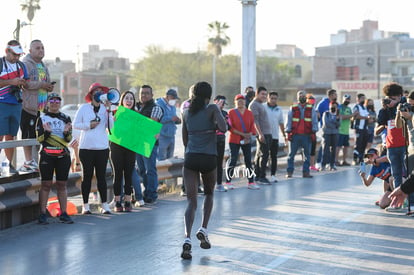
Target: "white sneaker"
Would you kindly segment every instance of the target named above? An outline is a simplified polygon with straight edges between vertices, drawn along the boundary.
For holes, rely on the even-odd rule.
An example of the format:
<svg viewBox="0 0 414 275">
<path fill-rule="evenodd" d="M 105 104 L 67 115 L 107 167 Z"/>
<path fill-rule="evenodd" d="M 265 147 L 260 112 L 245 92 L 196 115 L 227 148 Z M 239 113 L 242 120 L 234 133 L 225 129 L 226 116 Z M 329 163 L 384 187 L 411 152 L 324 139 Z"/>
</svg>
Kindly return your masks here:
<svg viewBox="0 0 414 275">
<path fill-rule="evenodd" d="M 315 168 L 319 170 L 320 169 L 322 168 L 322 164 L 320 163 L 316 163 L 315 166 Z"/>
<path fill-rule="evenodd" d="M 116 203 L 114 199 L 109 203 L 109 207 L 113 209 L 114 208 Z"/>
<path fill-rule="evenodd" d="M 401 207 L 394 207 L 390 206 L 385 209 L 387 212 L 402 212 L 405 210 Z"/>
<path fill-rule="evenodd" d="M 219 192 L 227 192 L 227 189 L 223 186 L 225 185 L 221 184 L 216 186 L 216 191 Z"/>
<path fill-rule="evenodd" d="M 234 185 L 230 182 L 226 182 L 225 184 L 224 182 L 224 186 L 226 190 L 233 190 L 234 189 Z"/>
<path fill-rule="evenodd" d="M 39 170 L 38 165 L 35 160 L 31 160 L 29 161 L 24 161 L 24 162 L 23 166 L 19 169 L 19 171 L 24 172 L 38 172 Z"/>
<path fill-rule="evenodd" d="M 270 178 L 270 182 L 275 183 L 277 182 L 276 176 L 272 175 Z"/>
<path fill-rule="evenodd" d="M 248 183 L 248 189 L 257 190 L 261 188 L 255 183 Z"/>
<path fill-rule="evenodd" d="M 111 214 L 111 211 L 108 203 L 106 202 L 102 203 L 102 207 L 101 205 L 102 209 L 101 210 L 102 214 Z"/>
<path fill-rule="evenodd" d="M 86 215 L 87 214 L 91 214 L 90 208 L 88 203 L 84 204 L 83 203 L 82 210 L 82 214 Z"/>
<path fill-rule="evenodd" d="M 140 200 L 135 202 L 135 207 L 141 207 L 145 205 L 145 204 L 144 200 Z"/>
<path fill-rule="evenodd" d="M 197 231 L 196 236 L 200 241 L 200 247 L 204 249 L 209 249 L 211 248 L 211 244 L 208 238 L 208 236 L 207 229 L 202 227 Z"/>
<path fill-rule="evenodd" d="M 192 257 L 191 253 L 192 253 L 191 249 L 192 245 L 191 244 L 191 240 L 190 238 L 186 238 L 184 241 L 183 248 L 183 252 L 182 250 L 181 257 L 184 259 L 191 259 Z"/>
</svg>

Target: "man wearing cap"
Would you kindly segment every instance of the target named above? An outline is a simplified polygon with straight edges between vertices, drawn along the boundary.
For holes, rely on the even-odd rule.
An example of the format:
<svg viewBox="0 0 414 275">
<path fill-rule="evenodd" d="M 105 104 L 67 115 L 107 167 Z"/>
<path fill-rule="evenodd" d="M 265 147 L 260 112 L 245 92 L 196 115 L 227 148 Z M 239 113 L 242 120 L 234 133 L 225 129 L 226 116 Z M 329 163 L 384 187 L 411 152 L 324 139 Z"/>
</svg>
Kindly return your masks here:
<svg viewBox="0 0 414 275">
<path fill-rule="evenodd" d="M 160 121 L 163 125 L 159 137 L 158 160 L 163 160 L 171 158 L 174 156 L 175 140 L 175 136 L 177 127 L 176 125 L 181 123 L 181 119 L 177 116 L 176 103 L 179 98 L 175 89 L 169 89 L 164 97 L 157 99 L 156 104 L 163 110 L 163 115 Z"/>
<path fill-rule="evenodd" d="M 338 144 L 336 150 L 336 155 L 337 165 L 342 166 L 351 166 L 346 160 L 348 153 L 349 145 L 350 147 L 349 139 L 350 119 L 354 117 L 358 113 L 356 112 L 352 113 L 352 109 L 348 105 L 350 104 L 351 96 L 347 94 L 343 95 L 343 99 L 342 103 L 339 107 L 340 126 L 339 127 Z M 339 163 L 339 152 L 342 148 L 343 155 L 342 157 L 343 161 Z"/>
<path fill-rule="evenodd" d="M 368 187 L 371 185 L 375 178 L 379 178 L 379 179 L 383 180 L 384 189 L 384 193 L 381 197 L 379 201 L 375 203 L 383 209 L 385 209 L 389 205 L 391 201 L 388 197 L 393 189 L 393 179 L 391 175 L 391 167 L 388 158 L 384 156 L 379 157 L 378 152 L 375 148 L 370 148 L 364 156 L 367 159 L 366 164 L 372 164 L 369 174 L 368 178 L 366 178 L 366 172 L 364 169 L 360 169 L 358 172 L 364 185 Z"/>
<path fill-rule="evenodd" d="M 13 140 L 17 135 L 20 123 L 22 106 L 21 89 L 27 87 L 28 74 L 25 66 L 19 59 L 22 54 L 24 54 L 20 43 L 16 40 L 9 41 L 5 50 L 6 54 L 0 61 L 0 70 L 1 68 L 0 77 L 0 141 L 6 140 Z M 5 154 L 10 164 L 10 173 L 16 173 L 16 170 L 11 163 L 13 159 L 14 152 L 14 148 L 5 149 Z"/>
<path fill-rule="evenodd" d="M 23 90 L 22 96 L 23 102 L 20 127 L 22 136 L 21 139 L 31 139 L 36 138 L 35 123 L 40 114 L 45 108 L 47 101 L 48 92 L 52 92 L 55 86 L 49 82 L 51 82 L 48 69 L 42 61 L 45 54 L 43 43 L 39 40 L 33 40 L 30 45 L 29 54 L 24 57 L 23 61 L 27 69 L 30 79 L 28 84 L 28 88 Z M 25 146 L 24 148 L 25 161 L 23 165 L 19 170 L 23 172 L 32 172 L 38 170 L 38 165 L 35 160 L 32 151 L 34 146 Z"/>
</svg>

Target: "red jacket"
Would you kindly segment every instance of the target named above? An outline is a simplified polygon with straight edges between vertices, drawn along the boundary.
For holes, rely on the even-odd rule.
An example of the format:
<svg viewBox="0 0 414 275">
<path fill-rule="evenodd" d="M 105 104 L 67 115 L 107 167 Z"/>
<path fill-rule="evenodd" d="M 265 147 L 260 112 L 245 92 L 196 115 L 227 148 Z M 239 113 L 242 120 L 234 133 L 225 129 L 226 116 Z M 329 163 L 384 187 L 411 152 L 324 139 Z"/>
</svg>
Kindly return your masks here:
<svg viewBox="0 0 414 275">
<path fill-rule="evenodd" d="M 243 138 L 239 135 L 234 133 L 234 129 L 235 129 L 241 132 L 244 132 L 240 119 L 236 112 L 236 109 L 231 109 L 228 113 L 228 122 L 231 128 L 230 127 L 229 143 L 231 143 L 240 144 L 241 139 Z M 254 124 L 254 118 L 253 114 L 250 110 L 246 109 L 245 110 L 243 114 L 241 114 L 246 130 L 248 133 L 252 133 L 252 135 L 256 135 L 256 132 Z"/>
</svg>

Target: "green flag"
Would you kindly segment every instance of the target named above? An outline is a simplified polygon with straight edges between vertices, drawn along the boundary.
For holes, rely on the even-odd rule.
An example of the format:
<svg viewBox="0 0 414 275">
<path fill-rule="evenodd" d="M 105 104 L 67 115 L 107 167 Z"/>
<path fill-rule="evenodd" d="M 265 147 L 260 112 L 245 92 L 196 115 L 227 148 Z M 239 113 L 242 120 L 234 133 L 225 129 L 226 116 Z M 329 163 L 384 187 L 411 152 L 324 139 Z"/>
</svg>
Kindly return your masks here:
<svg viewBox="0 0 414 275">
<path fill-rule="evenodd" d="M 109 136 L 109 140 L 117 144 L 146 157 L 150 156 L 156 140 L 155 136 L 161 132 L 162 124 L 140 114 L 123 106 L 119 106 L 116 112 L 114 125 Z"/>
</svg>

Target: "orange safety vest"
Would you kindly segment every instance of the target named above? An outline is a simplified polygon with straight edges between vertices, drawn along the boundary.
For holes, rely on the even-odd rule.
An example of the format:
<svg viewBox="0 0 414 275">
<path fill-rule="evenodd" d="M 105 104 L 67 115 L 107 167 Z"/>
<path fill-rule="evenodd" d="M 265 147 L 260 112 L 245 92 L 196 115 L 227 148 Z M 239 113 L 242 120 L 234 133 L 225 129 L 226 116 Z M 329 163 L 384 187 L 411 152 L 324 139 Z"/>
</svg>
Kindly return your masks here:
<svg viewBox="0 0 414 275">
<path fill-rule="evenodd" d="M 306 104 L 305 109 L 304 116 L 304 120 L 301 120 L 300 115 L 300 110 L 298 104 L 294 104 L 296 105 L 292 105 L 292 123 L 291 130 L 292 134 L 311 134 L 313 133 L 312 128 L 312 110 L 313 108 L 311 104 Z"/>
</svg>

